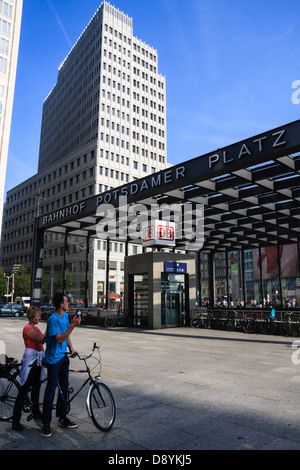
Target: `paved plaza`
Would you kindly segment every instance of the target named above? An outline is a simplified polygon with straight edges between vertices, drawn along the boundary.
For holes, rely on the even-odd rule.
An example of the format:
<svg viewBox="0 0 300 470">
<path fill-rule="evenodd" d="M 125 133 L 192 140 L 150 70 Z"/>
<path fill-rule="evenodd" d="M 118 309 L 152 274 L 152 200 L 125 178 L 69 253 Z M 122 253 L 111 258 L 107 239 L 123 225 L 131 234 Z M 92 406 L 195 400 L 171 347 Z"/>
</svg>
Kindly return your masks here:
<svg viewBox="0 0 300 470">
<path fill-rule="evenodd" d="M 292 343 L 297 339 L 278 336 L 253 335 L 237 332 L 184 328 L 158 330 L 110 329 L 80 326 L 72 334 L 73 345 L 81 355 L 88 355 L 95 341 L 102 346 L 102 379 L 111 389 L 116 400 L 117 414 L 115 424 L 110 433 L 103 433 L 97 430 L 88 417 L 85 406 L 86 388 L 77 398 L 69 416 L 79 425 L 75 430 L 64 430 L 58 427 L 54 416 L 52 423 L 52 437 L 47 439 L 40 436 L 41 423 L 37 421 L 26 422 L 26 414 L 22 415 L 23 432 L 12 431 L 10 423 L 0 422 L 0 450 L 90 450 L 131 451 L 156 450 L 180 453 L 195 450 L 300 450 L 300 367 L 297 363 L 300 355 Z M 0 318 L 0 339 L 5 342 L 7 354 L 21 360 L 23 350 L 22 329 L 28 320 L 24 318 Z M 82 374 L 72 373 L 71 381 L 75 388 L 83 378 Z M 75 369 L 81 367 L 77 358 L 71 364 Z M 44 331 L 46 325 L 42 321 L 39 328 Z"/>
</svg>

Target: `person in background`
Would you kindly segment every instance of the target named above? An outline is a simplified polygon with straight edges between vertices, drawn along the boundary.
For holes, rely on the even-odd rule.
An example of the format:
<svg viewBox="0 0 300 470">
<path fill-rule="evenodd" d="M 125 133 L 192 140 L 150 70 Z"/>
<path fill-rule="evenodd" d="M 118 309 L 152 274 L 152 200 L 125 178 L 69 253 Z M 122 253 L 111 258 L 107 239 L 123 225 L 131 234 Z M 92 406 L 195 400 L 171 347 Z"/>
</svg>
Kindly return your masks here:
<svg viewBox="0 0 300 470">
<path fill-rule="evenodd" d="M 39 398 L 41 383 L 43 377 L 44 369 L 42 365 L 42 361 L 44 354 L 44 349 L 43 345 L 46 333 L 43 334 L 37 326 L 41 317 L 41 312 L 39 308 L 32 306 L 26 312 L 29 321 L 23 330 L 23 337 L 25 345 L 25 351 L 23 355 L 20 377 L 21 388 L 17 396 L 13 412 L 12 428 L 17 431 L 22 431 L 24 428 L 20 422 L 21 418 L 22 410 L 26 397 L 31 387 L 32 387 L 31 398 L 33 404 L 32 413 L 35 419 L 41 418 L 41 412 L 39 409 Z"/>
</svg>

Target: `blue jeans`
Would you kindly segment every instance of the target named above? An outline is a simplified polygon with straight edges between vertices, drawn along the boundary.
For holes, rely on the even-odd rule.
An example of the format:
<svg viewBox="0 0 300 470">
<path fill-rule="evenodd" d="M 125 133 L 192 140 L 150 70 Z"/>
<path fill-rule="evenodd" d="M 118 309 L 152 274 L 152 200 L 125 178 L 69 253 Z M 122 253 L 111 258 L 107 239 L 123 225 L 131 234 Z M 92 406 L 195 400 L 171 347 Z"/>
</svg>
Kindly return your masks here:
<svg viewBox="0 0 300 470">
<path fill-rule="evenodd" d="M 55 392 L 58 384 L 60 385 L 63 396 L 66 400 L 67 398 L 69 383 L 69 359 L 66 355 L 58 362 L 54 364 L 47 364 L 47 385 L 45 390 L 43 408 L 43 415 L 42 420 L 43 424 L 50 424 L 52 417 L 52 409 L 54 401 Z M 60 392 L 58 395 L 56 410 L 56 415 L 62 419 L 66 417 L 66 403 L 62 397 Z"/>
<path fill-rule="evenodd" d="M 40 410 L 39 409 L 39 396 L 41 385 L 40 376 L 41 378 L 41 368 L 36 365 L 33 365 L 30 371 L 27 379 L 25 383 L 21 387 L 16 400 L 13 412 L 13 422 L 17 423 L 21 420 L 22 409 L 28 393 L 32 386 L 31 395 L 31 399 L 33 406 L 32 410 L 33 414 L 37 414 Z"/>
</svg>

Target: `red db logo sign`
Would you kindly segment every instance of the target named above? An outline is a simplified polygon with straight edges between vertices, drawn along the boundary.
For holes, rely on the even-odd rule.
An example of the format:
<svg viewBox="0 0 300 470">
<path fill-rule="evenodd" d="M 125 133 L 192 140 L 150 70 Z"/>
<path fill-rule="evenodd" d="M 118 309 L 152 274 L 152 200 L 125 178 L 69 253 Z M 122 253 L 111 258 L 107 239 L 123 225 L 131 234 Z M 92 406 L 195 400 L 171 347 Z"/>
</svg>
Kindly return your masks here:
<svg viewBox="0 0 300 470">
<path fill-rule="evenodd" d="M 143 227 L 142 238 L 143 246 L 153 246 L 157 245 L 166 246 L 175 246 L 175 224 L 171 222 L 156 221 L 151 225 L 147 225 Z"/>
<path fill-rule="evenodd" d="M 170 226 L 160 225 L 158 225 L 157 230 L 157 237 L 159 240 L 166 241 L 174 241 L 175 237 L 175 232 L 174 227 Z"/>
</svg>

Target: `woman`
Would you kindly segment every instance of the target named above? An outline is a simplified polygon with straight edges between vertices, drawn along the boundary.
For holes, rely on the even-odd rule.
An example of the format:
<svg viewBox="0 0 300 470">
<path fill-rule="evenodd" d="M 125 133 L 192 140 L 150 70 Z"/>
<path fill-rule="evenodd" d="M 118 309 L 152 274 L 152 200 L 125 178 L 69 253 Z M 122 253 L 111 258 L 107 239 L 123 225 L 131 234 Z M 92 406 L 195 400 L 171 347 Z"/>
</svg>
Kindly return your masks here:
<svg viewBox="0 0 300 470">
<path fill-rule="evenodd" d="M 39 395 L 44 369 L 41 363 L 44 355 L 44 349 L 43 344 L 45 340 L 46 333 L 43 334 L 37 326 L 41 317 L 41 312 L 39 308 L 31 306 L 26 312 L 29 321 L 23 330 L 23 337 L 25 345 L 25 351 L 22 360 L 22 365 L 20 375 L 20 379 L 21 387 L 15 403 L 13 414 L 12 428 L 17 431 L 23 430 L 23 427 L 20 422 L 22 409 L 27 395 L 31 386 L 33 386 L 31 393 L 31 398 L 33 405 L 32 413 L 34 418 L 41 418 L 41 413 L 39 409 Z"/>
</svg>

